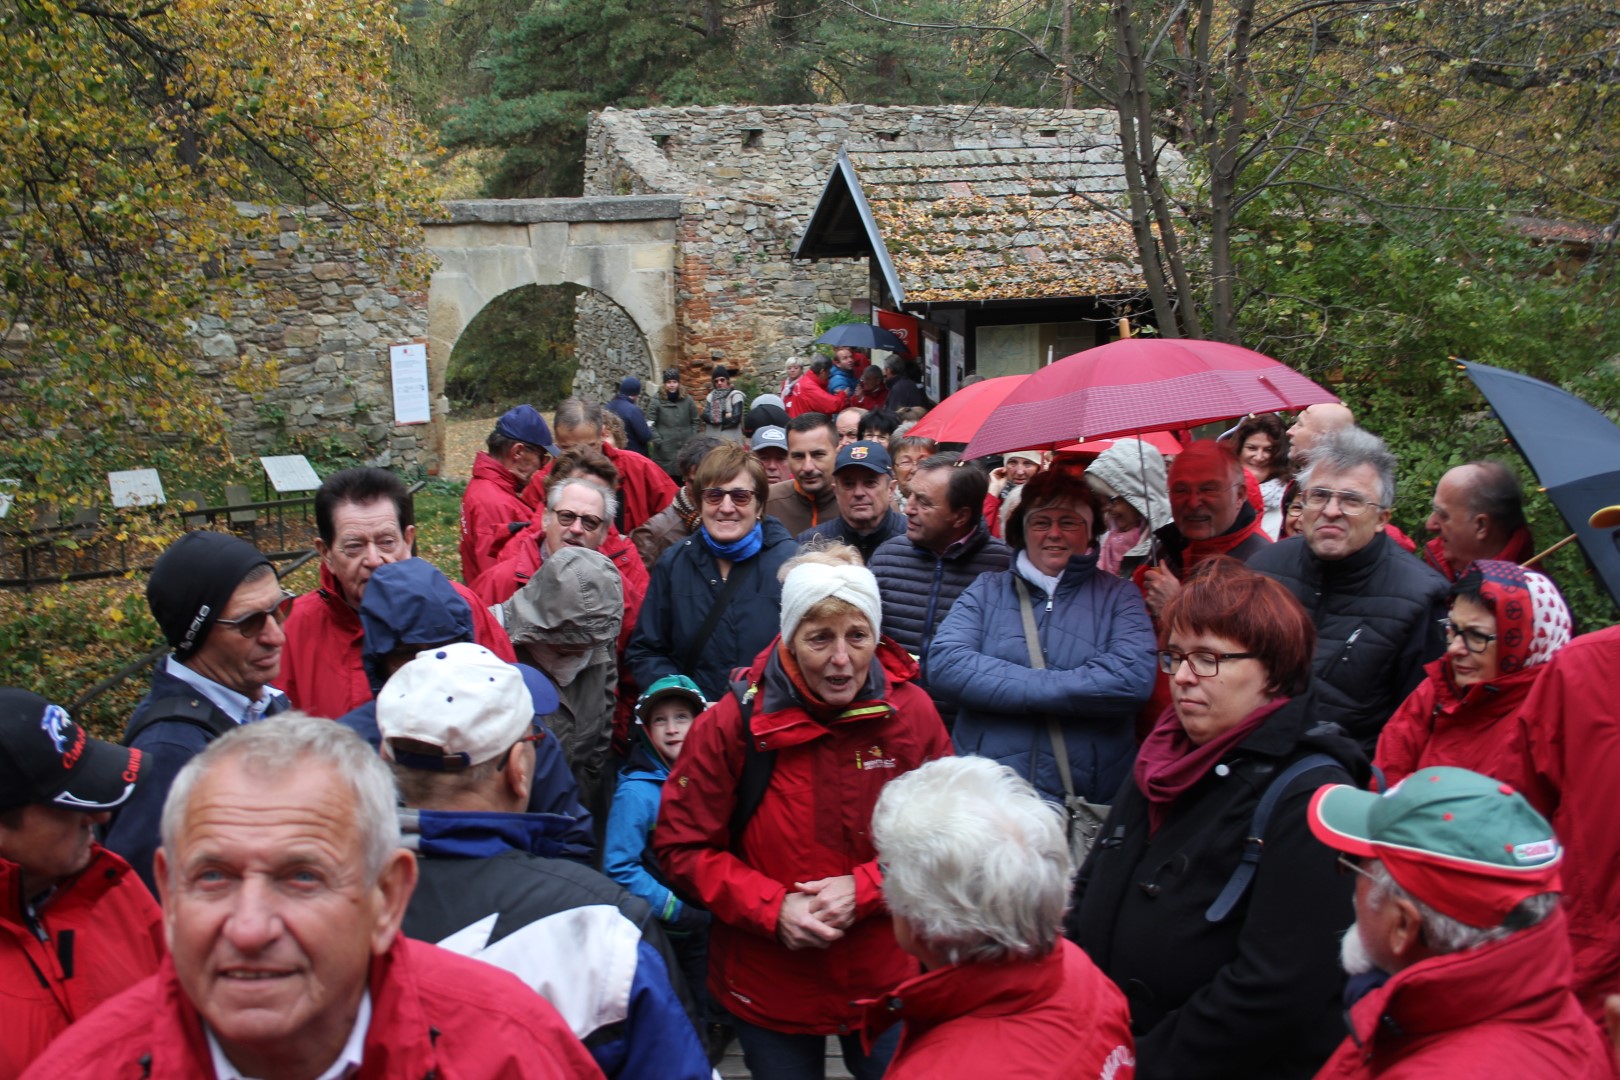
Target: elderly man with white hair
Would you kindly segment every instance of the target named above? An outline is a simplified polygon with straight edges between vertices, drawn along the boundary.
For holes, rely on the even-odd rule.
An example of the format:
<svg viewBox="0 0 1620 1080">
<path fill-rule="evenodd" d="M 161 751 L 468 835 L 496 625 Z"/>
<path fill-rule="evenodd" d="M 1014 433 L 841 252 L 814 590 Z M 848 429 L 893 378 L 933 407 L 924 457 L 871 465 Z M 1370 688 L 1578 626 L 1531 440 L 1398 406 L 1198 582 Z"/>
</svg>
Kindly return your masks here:
<svg viewBox="0 0 1620 1080">
<path fill-rule="evenodd" d="M 1077 946 L 1059 936 L 1073 868 L 1061 812 L 1008 767 L 973 756 L 933 761 L 885 786 L 874 813 L 872 833 L 884 871 L 883 891 L 901 948 L 920 960 L 927 971 L 862 1004 L 868 1038 L 903 1021 L 905 1033 L 886 1076 L 889 1080 L 968 1075 L 1030 1078 L 1129 1077 L 1135 1059 L 1125 996 Z"/>
<path fill-rule="evenodd" d="M 854 1033 L 861 1012 L 852 1002 L 915 975 L 917 965 L 900 947 L 884 910 L 879 866 L 870 835 L 870 815 L 884 785 L 925 762 L 950 753 L 949 737 L 928 695 L 914 685 L 918 665 L 883 630 L 877 583 L 853 549 L 841 545 L 800 555 L 784 564 L 779 636 L 766 646 L 743 677 L 695 724 L 666 781 L 654 848 L 671 887 L 712 912 L 709 990 L 734 1015 L 748 1070 L 755 1078 L 824 1076 L 826 1035 L 839 1034 L 845 1062 L 856 1080 L 877 1080 L 893 1052 L 897 1031 L 865 1047 Z"/>
</svg>

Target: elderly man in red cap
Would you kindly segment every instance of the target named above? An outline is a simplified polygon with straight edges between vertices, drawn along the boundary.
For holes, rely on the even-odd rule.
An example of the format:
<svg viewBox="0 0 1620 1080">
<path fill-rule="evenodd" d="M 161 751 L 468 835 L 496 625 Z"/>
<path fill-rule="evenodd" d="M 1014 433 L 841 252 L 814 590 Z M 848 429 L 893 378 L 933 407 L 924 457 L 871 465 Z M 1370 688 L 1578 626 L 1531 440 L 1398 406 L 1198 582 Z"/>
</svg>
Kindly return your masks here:
<svg viewBox="0 0 1620 1080">
<path fill-rule="evenodd" d="M 1354 925 L 1346 934 L 1341 954 L 1350 983 L 1349 1036 L 1319 1074 L 1319 1078 L 1552 1076 L 1598 1080 L 1612 1076 L 1608 1049 L 1573 994 L 1573 962 L 1558 898 L 1562 849 L 1549 824 L 1511 786 L 1467 770 L 1437 766 L 1417 771 L 1383 796 L 1340 784 L 1319 789 L 1309 807 L 1309 823 L 1318 840 L 1344 853 L 1340 863 L 1358 875 Z"/>
</svg>

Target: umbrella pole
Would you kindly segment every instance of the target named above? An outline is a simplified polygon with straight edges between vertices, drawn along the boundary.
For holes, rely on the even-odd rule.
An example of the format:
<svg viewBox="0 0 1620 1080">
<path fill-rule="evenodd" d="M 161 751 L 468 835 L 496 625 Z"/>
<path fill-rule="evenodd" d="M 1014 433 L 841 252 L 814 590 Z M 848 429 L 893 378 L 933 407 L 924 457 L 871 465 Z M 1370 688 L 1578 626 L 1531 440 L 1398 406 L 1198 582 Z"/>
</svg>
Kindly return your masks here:
<svg viewBox="0 0 1620 1080">
<path fill-rule="evenodd" d="M 1543 559 L 1564 547 L 1577 539 L 1577 534 L 1572 533 L 1541 552 L 1534 555 L 1520 564 L 1521 567 L 1528 568 L 1538 563 Z"/>
<path fill-rule="evenodd" d="M 1595 529 L 1610 529 L 1620 526 L 1620 504 L 1600 508 L 1591 514 L 1588 520 L 1589 526 Z M 1578 538 L 1577 534 L 1573 533 L 1520 564 L 1521 567 L 1530 567 Z"/>
</svg>

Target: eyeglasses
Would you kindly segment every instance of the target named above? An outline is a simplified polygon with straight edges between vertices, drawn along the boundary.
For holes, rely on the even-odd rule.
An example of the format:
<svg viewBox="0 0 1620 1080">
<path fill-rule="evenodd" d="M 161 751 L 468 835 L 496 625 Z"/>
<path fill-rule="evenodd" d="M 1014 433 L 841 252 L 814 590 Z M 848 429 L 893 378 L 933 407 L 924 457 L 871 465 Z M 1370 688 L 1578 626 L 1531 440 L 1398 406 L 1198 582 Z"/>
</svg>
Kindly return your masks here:
<svg viewBox="0 0 1620 1080">
<path fill-rule="evenodd" d="M 1066 516 L 1055 518 L 1044 516 L 1036 516 L 1026 521 L 1026 529 L 1031 533 L 1045 533 L 1055 528 L 1062 533 L 1090 532 L 1090 524 L 1082 518 Z"/>
<path fill-rule="evenodd" d="M 729 497 L 736 508 L 741 509 L 746 509 L 752 504 L 756 493 L 748 489 L 738 488 L 725 489 L 721 488 L 705 488 L 702 493 L 704 501 L 711 506 L 719 506 Z"/>
<path fill-rule="evenodd" d="M 1312 510 L 1321 510 L 1326 508 L 1331 501 L 1337 500 L 1342 514 L 1349 517 L 1361 516 L 1370 509 L 1383 509 L 1382 504 L 1373 501 L 1358 493 L 1322 488 L 1310 488 L 1304 494 L 1304 506 Z"/>
<path fill-rule="evenodd" d="M 1375 885 L 1381 884 L 1378 878 L 1361 867 L 1358 858 L 1341 853 L 1337 857 L 1337 872 L 1342 876 L 1347 873 L 1354 873 L 1366 878 Z"/>
<path fill-rule="evenodd" d="M 1160 670 L 1166 674 L 1174 674 L 1184 661 L 1189 664 L 1194 675 L 1198 677 L 1210 677 L 1218 674 L 1221 662 L 1254 658 L 1258 655 L 1252 652 L 1230 653 L 1217 653 L 1201 650 L 1184 653 L 1174 650 L 1162 650 L 1157 653 Z"/>
<path fill-rule="evenodd" d="M 543 740 L 547 736 L 547 731 L 536 723 L 531 728 L 531 732 L 515 741 L 506 751 L 498 761 L 496 767 L 498 771 L 507 768 L 512 754 L 518 747 L 525 743 L 535 743 Z"/>
<path fill-rule="evenodd" d="M 1496 635 L 1491 635 L 1475 629 L 1459 627 L 1448 617 L 1439 620 L 1447 636 L 1448 642 L 1455 641 L 1458 637 L 1462 638 L 1465 648 L 1469 653 L 1478 654 L 1487 650 L 1492 643 L 1499 639 Z"/>
<path fill-rule="evenodd" d="M 1171 496 L 1178 499 L 1185 499 L 1195 496 L 1204 499 L 1210 499 L 1239 486 L 1237 483 L 1223 484 L 1205 483 L 1194 487 L 1184 484 L 1173 485 L 1169 490 Z"/>
<path fill-rule="evenodd" d="M 296 598 L 296 594 L 282 589 L 281 597 L 273 607 L 260 611 L 253 612 L 236 619 L 216 619 L 217 624 L 234 628 L 245 638 L 256 638 L 262 633 L 268 620 L 274 618 L 278 623 L 284 621 L 292 603 Z"/>
<path fill-rule="evenodd" d="M 594 532 L 602 527 L 605 519 L 594 515 L 584 515 L 568 510 L 557 510 L 552 512 L 559 523 L 565 528 L 572 527 L 577 521 L 583 524 L 586 530 Z"/>
</svg>

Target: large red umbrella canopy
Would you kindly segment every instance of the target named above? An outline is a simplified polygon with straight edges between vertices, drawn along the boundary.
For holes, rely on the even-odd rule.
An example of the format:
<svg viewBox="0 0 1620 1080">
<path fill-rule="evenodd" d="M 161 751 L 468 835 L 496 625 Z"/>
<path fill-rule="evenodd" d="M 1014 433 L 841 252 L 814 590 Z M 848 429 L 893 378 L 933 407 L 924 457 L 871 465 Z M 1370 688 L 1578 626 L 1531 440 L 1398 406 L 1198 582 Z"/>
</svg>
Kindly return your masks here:
<svg viewBox="0 0 1620 1080">
<path fill-rule="evenodd" d="M 1014 449 L 1048 447 L 1159 430 L 1177 430 L 1254 413 L 1299 409 L 1314 404 L 1338 402 L 1339 398 L 1309 379 L 1263 354 L 1225 343 L 1188 339 L 1128 338 L 1066 357 L 1036 372 L 1006 398 L 983 423 L 963 454 L 970 459 Z"/>
<path fill-rule="evenodd" d="M 1172 456 L 1178 454 L 1185 448 L 1183 444 L 1173 433 L 1166 431 L 1148 431 L 1129 436 L 1121 436 L 1117 438 L 1136 438 L 1156 448 L 1165 456 Z M 1109 438 L 1056 446 L 1056 452 L 1099 455 L 1113 446 L 1117 439 Z"/>
<path fill-rule="evenodd" d="M 986 419 L 1008 396 L 1032 376 L 1020 374 L 987 379 L 956 391 L 925 415 L 907 434 L 931 438 L 937 442 L 966 443 L 975 436 Z M 1006 449 L 1025 449 L 1033 447 L 1015 446 Z"/>
</svg>

